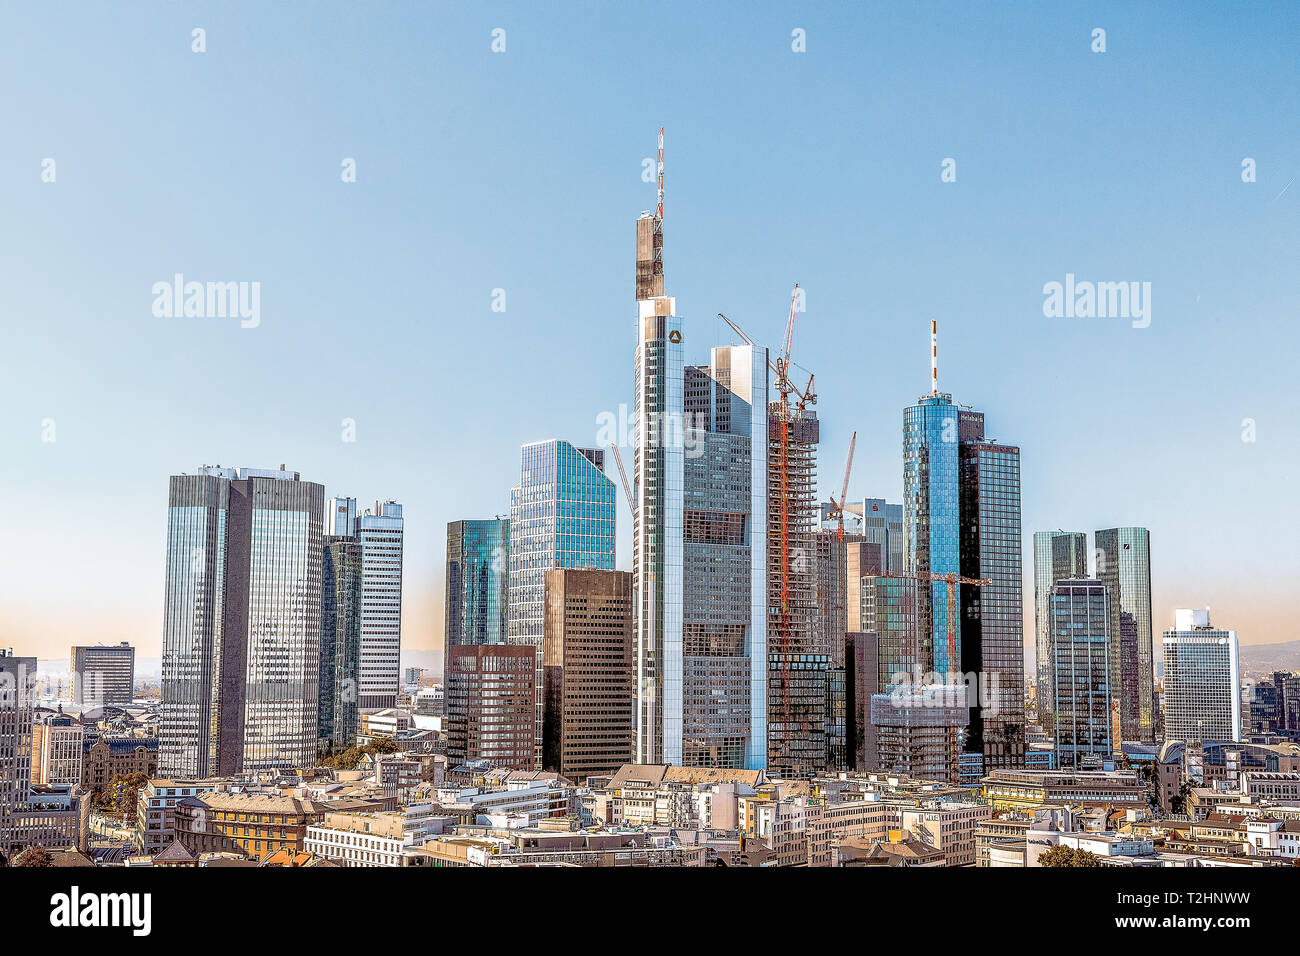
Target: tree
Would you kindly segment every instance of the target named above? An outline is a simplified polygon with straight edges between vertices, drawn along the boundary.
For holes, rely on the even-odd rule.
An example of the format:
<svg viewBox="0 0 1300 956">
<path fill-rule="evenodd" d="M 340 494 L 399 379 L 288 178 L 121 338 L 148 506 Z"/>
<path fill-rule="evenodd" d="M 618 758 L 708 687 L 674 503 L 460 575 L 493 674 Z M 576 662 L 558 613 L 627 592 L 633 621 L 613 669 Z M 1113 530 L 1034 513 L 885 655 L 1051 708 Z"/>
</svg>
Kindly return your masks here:
<svg viewBox="0 0 1300 956">
<path fill-rule="evenodd" d="M 1039 865 L 1043 867 L 1097 867 L 1101 865 L 1097 857 L 1088 851 L 1076 850 L 1062 844 L 1058 844 L 1050 849 L 1039 858 Z"/>
<path fill-rule="evenodd" d="M 96 808 L 109 813 L 120 815 L 125 819 L 134 814 L 139 790 L 150 782 L 148 776 L 143 773 L 116 774 L 104 789 L 96 793 L 93 801 Z"/>
<path fill-rule="evenodd" d="M 54 866 L 52 856 L 46 848 L 39 847 L 29 847 L 14 857 L 12 865 L 16 867 L 37 867 L 46 868 Z"/>
</svg>

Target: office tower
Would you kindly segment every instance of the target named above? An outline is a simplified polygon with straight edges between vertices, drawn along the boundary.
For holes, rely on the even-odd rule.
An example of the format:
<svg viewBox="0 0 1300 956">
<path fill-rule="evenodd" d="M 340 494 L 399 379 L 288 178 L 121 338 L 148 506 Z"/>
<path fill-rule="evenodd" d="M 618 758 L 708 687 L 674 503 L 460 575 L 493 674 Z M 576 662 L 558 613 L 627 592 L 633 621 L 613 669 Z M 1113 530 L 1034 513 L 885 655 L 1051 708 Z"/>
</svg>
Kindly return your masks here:
<svg viewBox="0 0 1300 956">
<path fill-rule="evenodd" d="M 543 767 L 576 782 L 595 774 L 612 773 L 632 760 L 634 723 L 633 620 L 632 574 L 616 570 L 555 569 L 546 574 L 543 653 L 544 690 Z"/>
<path fill-rule="evenodd" d="M 446 606 L 444 637 L 444 648 L 466 644 L 505 644 L 508 634 L 509 564 L 509 519 L 498 518 L 485 520 L 464 520 L 449 522 L 447 528 Z"/>
<path fill-rule="evenodd" d="M 925 586 L 913 579 L 866 575 L 859 580 L 859 631 L 874 635 L 878 670 L 875 693 L 889 693 L 904 685 L 918 686 L 923 683 L 928 664 L 921 655 L 921 608 L 926 590 Z"/>
<path fill-rule="evenodd" d="M 1058 768 L 1077 768 L 1083 755 L 1109 755 L 1115 746 L 1112 730 L 1113 701 L 1110 682 L 1110 604 L 1106 587 L 1100 581 L 1080 578 L 1060 580 L 1049 591 L 1049 623 L 1054 679 L 1053 711 L 1055 715 L 1054 736 Z"/>
<path fill-rule="evenodd" d="M 849 696 L 847 685 L 848 670 L 845 665 L 829 667 L 826 672 L 824 733 L 825 741 L 824 768 L 831 771 L 847 770 L 849 758 L 848 746 L 847 707 Z"/>
<path fill-rule="evenodd" d="M 1239 644 L 1236 632 L 1212 627 L 1208 609 L 1176 609 L 1174 628 L 1163 633 L 1164 674 L 1164 735 L 1166 741 L 1241 741 Z"/>
<path fill-rule="evenodd" d="M 34 785 L 79 787 L 82 782 L 82 760 L 85 735 L 83 725 L 69 716 L 59 713 L 45 715 L 33 721 L 32 735 L 31 780 Z"/>
<path fill-rule="evenodd" d="M 767 443 L 767 591 L 768 595 L 767 638 L 769 665 L 767 770 L 777 776 L 799 776 L 824 769 L 825 701 L 826 670 L 830 665 L 829 647 L 820 646 L 816 594 L 816 446 L 819 440 L 819 422 L 815 412 L 783 397 L 768 404 Z"/>
<path fill-rule="evenodd" d="M 447 657 L 446 691 L 448 768 L 479 760 L 499 768 L 533 770 L 535 762 L 535 648 L 527 645 L 461 645 L 449 649 Z"/>
<path fill-rule="evenodd" d="M 361 543 L 352 537 L 327 535 L 323 538 L 321 635 L 318 695 L 318 742 L 323 753 L 345 750 L 355 745 L 358 728 L 358 698 L 360 671 L 360 646 L 363 567 L 363 551 Z"/>
<path fill-rule="evenodd" d="M 166 592 L 162 665 L 163 692 L 159 740 L 159 770 L 165 776 L 193 778 L 233 774 L 241 770 L 286 769 L 311 765 L 316 755 L 319 663 L 321 633 L 323 486 L 301 480 L 297 472 L 202 466 L 196 474 L 171 477 L 169 489 Z"/>
<path fill-rule="evenodd" d="M 116 645 L 75 645 L 71 647 L 70 661 L 72 672 L 72 702 L 82 707 L 93 708 L 105 705 L 127 706 L 134 699 L 134 672 L 135 648 L 126 641 Z"/>
<path fill-rule="evenodd" d="M 29 803 L 32 777 L 32 744 L 34 713 L 34 695 L 38 660 L 33 657 L 17 657 L 0 647 L 0 851 L 7 854 L 15 845 L 22 846 L 16 834 L 18 812 Z"/>
<path fill-rule="evenodd" d="M 604 451 L 578 448 L 563 440 L 547 440 L 522 446 L 520 484 L 511 490 L 511 512 L 508 527 L 508 588 L 507 627 L 509 644 L 533 647 L 537 671 L 534 678 L 537 693 L 534 735 L 536 768 L 541 767 L 544 711 L 542 660 L 544 629 L 546 573 L 557 568 L 615 569 L 615 483 L 603 473 Z"/>
<path fill-rule="evenodd" d="M 960 574 L 960 507 L 958 461 L 958 408 L 947 393 L 935 393 L 904 409 L 904 535 L 906 572 L 926 578 L 933 574 Z M 920 655 L 927 668 L 945 676 L 960 673 L 962 622 L 959 615 L 948 613 L 949 585 L 938 581 L 921 582 L 924 597 L 920 604 Z M 955 620 L 953 647 L 949 648 L 948 622 Z"/>
<path fill-rule="evenodd" d="M 846 533 L 841 540 L 837 530 L 819 529 L 814 532 L 815 553 L 814 600 L 814 625 L 812 645 L 818 652 L 830 654 L 834 666 L 842 667 L 844 662 L 844 639 L 848 630 L 847 589 L 849 578 L 847 569 L 848 551 L 862 542 L 862 535 Z"/>
<path fill-rule="evenodd" d="M 1278 685 L 1274 677 L 1262 680 L 1249 686 L 1248 692 L 1243 701 L 1243 732 L 1247 734 L 1266 734 L 1274 732 L 1279 700 Z"/>
<path fill-rule="evenodd" d="M 930 780 L 941 780 L 956 783 L 959 776 L 959 756 L 969 707 L 963 687 L 934 685 L 923 691 L 874 695 L 871 700 L 871 722 L 877 736 L 880 770 L 890 773 L 899 773 Z"/>
<path fill-rule="evenodd" d="M 765 655 L 767 586 L 765 453 L 767 433 L 767 349 L 749 344 L 712 348 L 710 364 L 684 370 L 683 495 L 681 638 L 679 649 L 663 663 L 665 763 L 673 753 L 682 766 L 752 768 L 764 767 L 767 758 L 766 661 Z M 817 711 L 824 715 L 824 684 Z"/>
<path fill-rule="evenodd" d="M 846 637 L 845 686 L 845 743 L 847 770 L 866 771 L 879 769 L 879 758 L 874 727 L 871 723 L 871 699 L 882 690 L 879 683 L 878 638 L 874 633 L 849 632 Z"/>
<path fill-rule="evenodd" d="M 1055 696 L 1055 685 L 1052 670 L 1050 599 L 1051 588 L 1059 581 L 1067 579 L 1085 579 L 1088 574 L 1087 539 L 1084 532 L 1035 532 L 1033 541 L 1034 571 L 1036 691 L 1038 723 L 1049 736 L 1053 733 L 1053 708 Z"/>
<path fill-rule="evenodd" d="M 1093 536 L 1096 555 L 1096 577 L 1107 585 L 1111 606 L 1111 686 L 1117 695 L 1123 741 L 1150 741 L 1155 739 L 1156 725 L 1149 533 L 1145 528 L 1124 527 L 1096 531 Z"/>
<path fill-rule="evenodd" d="M 1023 584 L 1022 559 L 1020 448 L 985 438 L 983 413 L 962 411 L 959 421 L 959 491 L 961 572 L 964 577 L 989 581 L 981 587 L 960 586 L 960 617 L 967 632 L 961 646 L 961 669 L 964 674 L 978 674 L 983 701 L 971 713 L 965 750 L 982 754 L 985 771 L 1024 766 L 1025 737 Z"/>
<path fill-rule="evenodd" d="M 684 477 L 684 368 L 681 319 L 675 315 L 675 298 L 664 295 L 662 199 L 656 214 L 644 213 L 636 222 L 637 345 L 634 356 L 634 452 L 633 572 L 636 591 L 637 729 L 636 763 L 683 763 L 682 698 L 683 622 L 682 618 Z"/>
<path fill-rule="evenodd" d="M 393 501 L 378 502 L 357 518 L 355 536 L 362 546 L 362 601 L 361 606 L 359 711 L 369 711 L 396 707 L 400 685 L 400 665 L 404 524 L 402 505 Z"/>
</svg>

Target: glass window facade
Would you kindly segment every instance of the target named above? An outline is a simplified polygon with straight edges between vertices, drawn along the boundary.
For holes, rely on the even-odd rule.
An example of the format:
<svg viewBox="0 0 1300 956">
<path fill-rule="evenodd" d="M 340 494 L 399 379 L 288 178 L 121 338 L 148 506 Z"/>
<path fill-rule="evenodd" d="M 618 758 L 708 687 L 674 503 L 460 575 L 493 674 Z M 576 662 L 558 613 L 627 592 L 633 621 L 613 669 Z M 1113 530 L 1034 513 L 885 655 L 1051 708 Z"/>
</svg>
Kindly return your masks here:
<svg viewBox="0 0 1300 956">
<path fill-rule="evenodd" d="M 1156 727 L 1149 532 L 1145 528 L 1123 527 L 1095 531 L 1096 577 L 1107 585 L 1111 604 L 1111 683 L 1118 693 L 1122 732 L 1124 740 L 1150 741 L 1155 739 Z"/>
<path fill-rule="evenodd" d="M 615 483 L 603 473 L 604 456 L 600 450 L 580 449 L 565 441 L 551 440 L 524 445 L 521 453 L 521 483 L 512 490 L 507 552 L 508 569 L 507 638 L 510 644 L 534 647 L 536 668 L 535 686 L 543 686 L 542 661 L 546 572 L 559 568 L 615 569 Z M 544 696 L 538 694 L 535 733 L 536 765 L 540 768 Z"/>
<path fill-rule="evenodd" d="M 1106 586 L 1097 580 L 1063 580 L 1052 586 L 1049 597 L 1054 686 L 1054 736 L 1058 768 L 1076 768 L 1084 755 L 1108 755 L 1114 751 L 1113 724 L 1113 704 L 1110 680 L 1110 636 L 1109 601 Z"/>
</svg>

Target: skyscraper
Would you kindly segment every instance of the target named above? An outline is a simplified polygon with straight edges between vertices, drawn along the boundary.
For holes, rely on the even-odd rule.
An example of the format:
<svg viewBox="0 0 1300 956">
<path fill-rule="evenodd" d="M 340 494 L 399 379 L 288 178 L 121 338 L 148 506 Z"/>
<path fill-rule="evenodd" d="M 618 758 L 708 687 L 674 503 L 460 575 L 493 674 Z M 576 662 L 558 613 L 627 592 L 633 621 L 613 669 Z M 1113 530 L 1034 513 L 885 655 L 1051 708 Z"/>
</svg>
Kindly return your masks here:
<svg viewBox="0 0 1300 956">
<path fill-rule="evenodd" d="M 134 674 L 135 648 L 126 641 L 113 645 L 74 645 L 71 649 L 72 691 L 74 703 L 87 707 L 107 705 L 124 706 L 130 703 L 134 697 Z"/>
<path fill-rule="evenodd" d="M 323 540 L 322 571 L 322 596 L 318 731 L 319 747 L 324 751 L 344 750 L 354 746 L 358 730 L 358 698 L 360 667 L 360 641 L 363 568 L 362 545 L 353 537 L 326 535 Z"/>
<path fill-rule="evenodd" d="M 636 762 L 682 764 L 682 632 L 684 472 L 684 368 L 681 319 L 676 316 L 675 298 L 664 295 L 663 244 L 663 173 L 661 129 L 660 136 L 658 204 L 655 213 L 646 212 L 636 221 L 636 254 L 637 346 L 634 354 L 633 459 L 635 507 L 633 513 L 633 568 L 636 608 Z"/>
<path fill-rule="evenodd" d="M 1112 732 L 1112 697 L 1110 683 L 1110 639 L 1109 602 L 1105 585 L 1091 579 L 1065 579 L 1055 583 L 1049 590 L 1049 641 L 1053 658 L 1054 700 L 1054 736 L 1058 767 L 1077 768 L 1082 755 L 1109 755 L 1115 747 Z"/>
<path fill-rule="evenodd" d="M 1164 679 L 1164 735 L 1166 741 L 1241 741 L 1240 670 L 1239 646 L 1236 632 L 1212 627 L 1208 609 L 1180 609 L 1175 611 L 1175 627 L 1163 633 Z"/>
<path fill-rule="evenodd" d="M 203 466 L 193 475 L 172 476 L 169 491 L 166 589 L 162 666 L 163 691 L 159 741 L 159 770 L 162 775 L 189 777 L 232 774 L 239 771 L 310 766 L 316 756 L 322 593 L 322 527 L 325 489 L 319 484 L 302 481 L 296 472 Z"/>
<path fill-rule="evenodd" d="M 402 505 L 393 501 L 378 502 L 357 518 L 355 535 L 362 547 L 362 583 L 359 710 L 366 711 L 395 707 L 400 687 L 400 667 L 404 524 Z"/>
<path fill-rule="evenodd" d="M 448 767 L 453 767 L 471 761 L 483 760 L 495 767 L 526 770 L 534 769 L 535 648 L 523 645 L 461 645 L 449 649 L 447 659 L 446 690 Z"/>
<path fill-rule="evenodd" d="M 632 660 L 633 608 L 631 574 L 623 571 L 584 569 L 558 569 L 547 572 L 543 656 L 544 688 L 543 767 L 578 782 L 593 774 L 612 773 L 631 760 L 633 745 L 634 686 Z"/>
<path fill-rule="evenodd" d="M 990 582 L 980 587 L 960 586 L 961 615 L 966 631 L 961 660 L 963 674 L 977 673 L 984 699 L 971 713 L 966 750 L 982 753 L 986 770 L 1023 767 L 1025 747 L 1024 684 L 1024 647 L 1020 448 L 985 438 L 983 413 L 963 411 L 959 424 L 959 486 L 961 575 Z"/>
<path fill-rule="evenodd" d="M 547 440 L 522 446 L 520 484 L 511 490 L 511 511 L 508 529 L 508 643 L 534 648 L 536 669 L 535 687 L 543 687 L 541 664 L 544 634 L 546 573 L 555 568 L 615 569 L 615 483 L 603 473 L 604 451 L 578 448 L 563 440 Z M 535 719 L 536 766 L 541 767 L 544 697 L 537 694 Z"/>
<path fill-rule="evenodd" d="M 1107 585 L 1111 606 L 1111 686 L 1118 699 L 1123 740 L 1154 741 L 1156 724 L 1149 533 L 1146 528 L 1123 527 L 1095 531 L 1096 577 Z"/>
<path fill-rule="evenodd" d="M 0 852 L 7 852 L 10 846 L 23 844 L 15 837 L 16 814 L 28 803 L 31 789 L 35 687 L 37 672 L 37 659 L 33 657 L 16 657 L 0 647 Z"/>
<path fill-rule="evenodd" d="M 509 519 L 498 518 L 483 520 L 464 520 L 449 522 L 447 528 L 446 605 L 444 640 L 444 648 L 466 644 L 505 644 L 508 636 L 509 562 Z"/>
<path fill-rule="evenodd" d="M 684 370 L 683 495 L 681 618 L 680 652 L 663 662 L 663 685 L 667 704 L 663 760 L 687 766 L 764 767 L 767 760 L 766 664 L 767 510 L 766 470 L 768 369 L 766 348 L 747 344 L 712 348 L 710 364 Z M 676 738 L 667 732 L 679 726 Z"/>
<path fill-rule="evenodd" d="M 932 324 L 932 378 L 936 381 L 931 393 L 904 410 L 904 531 L 906 572 L 921 577 L 919 658 L 948 684 L 962 683 L 963 675 L 977 675 L 983 698 L 972 711 L 964 747 L 990 767 L 1022 766 L 1025 735 L 1021 690 L 1023 683 L 1023 645 L 1019 447 L 986 439 L 984 413 L 953 404 L 951 395 L 937 390 L 937 348 Z M 989 581 L 984 585 L 923 580 L 937 574 Z M 950 594 L 957 604 L 949 609 Z"/>
<path fill-rule="evenodd" d="M 1038 722 L 1049 736 L 1053 733 L 1053 711 L 1055 696 L 1055 683 L 1052 673 L 1051 617 L 1050 600 L 1051 588 L 1059 581 L 1067 579 L 1085 579 L 1088 573 L 1087 538 L 1085 532 L 1035 532 L 1033 541 L 1034 569 L 1036 691 Z"/>
<path fill-rule="evenodd" d="M 904 468 L 904 530 L 905 562 L 908 573 L 920 575 L 960 573 L 960 505 L 958 463 L 958 418 L 960 410 L 952 401 L 951 394 L 935 392 L 904 410 L 903 462 Z M 948 648 L 948 584 L 933 582 L 921 584 L 929 599 L 920 601 L 920 657 L 941 675 L 960 674 L 962 620 L 955 614 L 954 647 Z"/>
</svg>

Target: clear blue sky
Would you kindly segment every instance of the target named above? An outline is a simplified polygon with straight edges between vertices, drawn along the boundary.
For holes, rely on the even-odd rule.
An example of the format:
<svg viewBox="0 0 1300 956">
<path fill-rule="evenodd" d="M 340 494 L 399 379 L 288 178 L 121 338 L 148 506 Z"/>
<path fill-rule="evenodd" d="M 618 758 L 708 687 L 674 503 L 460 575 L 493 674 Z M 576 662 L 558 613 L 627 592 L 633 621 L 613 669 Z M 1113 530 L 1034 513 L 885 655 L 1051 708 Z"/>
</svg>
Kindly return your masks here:
<svg viewBox="0 0 1300 956">
<path fill-rule="evenodd" d="M 7 9 L 0 44 L 0 294 L 4 541 L 0 554 L 0 643 L 59 657 L 73 640 L 128 639 L 156 655 L 161 631 L 167 476 L 207 463 L 295 468 L 333 493 L 402 500 L 408 525 L 406 646 L 440 643 L 445 522 L 506 512 L 522 442 L 551 437 L 593 443 L 598 413 L 632 401 L 634 218 L 655 200 L 640 174 L 659 125 L 667 126 L 666 277 L 687 324 L 688 361 L 731 339 L 714 313 L 725 311 L 759 339 L 779 339 L 793 281 L 808 289 L 795 338 L 795 361 L 816 372 L 823 426 L 822 492 L 837 489 L 851 430 L 859 431 L 852 495 L 901 495 L 901 409 L 928 388 L 928 319 L 939 319 L 941 387 L 987 413 L 990 435 L 1022 446 L 1026 555 L 1033 530 L 1137 524 L 1151 528 L 1158 628 L 1178 605 L 1208 605 L 1248 643 L 1290 639 L 1298 561 L 1296 323 L 1300 308 L 1300 184 L 1282 191 L 1299 172 L 1300 13 L 1295 4 L 744 4 L 551 4 L 41 3 Z M 234 319 L 155 319 L 151 286 L 179 271 L 189 279 L 261 282 L 261 327 L 242 330 Z M 1070 272 L 1082 279 L 1152 282 L 1152 322 L 1044 318 L 1042 286 Z M 627 510 L 620 505 L 621 565 L 630 564 Z M 1092 28 L 1107 30 L 1107 53 L 1090 52 Z M 343 158 L 356 158 L 357 183 L 339 181 Z M 340 442 L 341 419 L 357 420 L 357 442 Z M 957 182 L 939 182 L 944 157 L 957 160 Z M 206 29 L 207 53 L 191 53 L 192 28 Z M 1258 182 L 1241 182 L 1242 158 L 1256 159 Z M 807 53 L 791 52 L 792 29 L 806 30 Z M 490 310 L 493 288 L 507 290 L 507 312 Z M 56 160 L 57 182 L 40 182 L 44 158 Z M 490 52 L 495 27 L 506 29 L 506 53 Z M 1242 419 L 1256 420 L 1257 442 L 1242 443 Z M 56 442 L 42 442 L 42 420 L 54 419 Z"/>
</svg>

